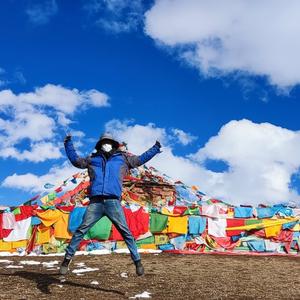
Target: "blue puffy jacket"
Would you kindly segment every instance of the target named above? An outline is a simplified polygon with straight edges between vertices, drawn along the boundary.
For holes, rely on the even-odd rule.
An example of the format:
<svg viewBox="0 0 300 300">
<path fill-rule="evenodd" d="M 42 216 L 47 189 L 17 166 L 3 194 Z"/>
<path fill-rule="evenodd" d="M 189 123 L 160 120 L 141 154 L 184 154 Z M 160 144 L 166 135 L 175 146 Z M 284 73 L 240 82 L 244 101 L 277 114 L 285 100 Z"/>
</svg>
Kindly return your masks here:
<svg viewBox="0 0 300 300">
<path fill-rule="evenodd" d="M 122 184 L 124 176 L 128 173 L 129 169 L 140 166 L 144 164 L 160 152 L 159 146 L 155 145 L 140 156 L 134 155 L 129 155 L 128 153 L 117 150 L 112 156 L 107 159 L 103 154 L 89 156 L 84 158 L 78 156 L 70 139 L 65 142 L 65 147 L 66 153 L 71 163 L 76 167 L 83 169 L 87 168 L 89 175 L 91 184 L 90 189 L 90 196 L 102 196 L 120 199 L 122 192 Z"/>
</svg>

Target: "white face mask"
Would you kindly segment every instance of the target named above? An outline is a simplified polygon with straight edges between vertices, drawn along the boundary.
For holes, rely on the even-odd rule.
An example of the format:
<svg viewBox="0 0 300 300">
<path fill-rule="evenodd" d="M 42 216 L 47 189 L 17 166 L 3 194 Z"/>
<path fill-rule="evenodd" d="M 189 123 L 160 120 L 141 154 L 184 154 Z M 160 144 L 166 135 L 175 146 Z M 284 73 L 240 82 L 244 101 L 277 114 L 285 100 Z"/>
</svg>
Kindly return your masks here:
<svg viewBox="0 0 300 300">
<path fill-rule="evenodd" d="M 103 144 L 101 147 L 102 150 L 106 152 L 110 152 L 112 149 L 112 145 L 110 144 Z"/>
</svg>

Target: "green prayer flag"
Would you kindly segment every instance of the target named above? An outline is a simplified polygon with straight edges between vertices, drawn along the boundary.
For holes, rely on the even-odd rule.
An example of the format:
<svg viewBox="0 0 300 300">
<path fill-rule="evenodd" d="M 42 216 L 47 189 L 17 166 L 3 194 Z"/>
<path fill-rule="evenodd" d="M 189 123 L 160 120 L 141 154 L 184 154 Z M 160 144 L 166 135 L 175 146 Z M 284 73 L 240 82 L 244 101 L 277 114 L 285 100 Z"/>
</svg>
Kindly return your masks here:
<svg viewBox="0 0 300 300">
<path fill-rule="evenodd" d="M 183 215 L 200 215 L 199 207 L 196 207 L 192 208 L 188 207 L 188 208 L 184 213 Z"/>
<path fill-rule="evenodd" d="M 91 228 L 89 230 L 85 236 L 83 237 L 86 239 L 91 239 L 106 240 L 110 237 L 112 226 L 112 222 L 105 216 L 104 216 Z"/>
<path fill-rule="evenodd" d="M 21 207 L 18 207 L 14 209 L 13 212 L 14 215 L 17 215 L 21 213 L 20 208 Z"/>
<path fill-rule="evenodd" d="M 168 216 L 156 213 L 151 213 L 150 216 L 150 230 L 152 233 L 156 232 L 160 232 L 164 230 L 167 226 L 168 218 Z"/>
<path fill-rule="evenodd" d="M 154 244 L 155 240 L 154 236 L 153 236 L 140 240 L 136 241 L 136 243 L 139 247 L 139 245 L 150 244 Z"/>
<path fill-rule="evenodd" d="M 48 201 L 51 201 L 56 199 L 56 193 L 54 192 L 50 193 L 48 195 Z"/>
<path fill-rule="evenodd" d="M 251 225 L 258 224 L 262 224 L 262 220 L 254 219 L 248 219 L 250 220 L 246 219 L 245 221 L 245 225 Z"/>
</svg>

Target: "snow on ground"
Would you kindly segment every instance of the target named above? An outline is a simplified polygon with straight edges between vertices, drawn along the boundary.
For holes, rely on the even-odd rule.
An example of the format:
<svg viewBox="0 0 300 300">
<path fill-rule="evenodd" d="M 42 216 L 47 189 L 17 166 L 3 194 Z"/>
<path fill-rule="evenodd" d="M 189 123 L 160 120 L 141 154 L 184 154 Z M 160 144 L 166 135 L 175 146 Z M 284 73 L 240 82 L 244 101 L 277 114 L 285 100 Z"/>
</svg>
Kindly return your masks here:
<svg viewBox="0 0 300 300">
<path fill-rule="evenodd" d="M 10 260 L 6 260 L 2 259 L 1 261 L 0 259 L 0 263 L 11 263 L 14 262 Z"/>
<path fill-rule="evenodd" d="M 56 261 L 42 262 L 43 267 L 50 268 L 54 268 L 55 266 L 55 265 L 59 264 L 59 261 L 55 260 Z"/>
<path fill-rule="evenodd" d="M 85 267 L 86 266 L 84 262 L 79 262 L 81 263 L 75 263 L 76 266 L 80 268 L 81 267 Z"/>
<path fill-rule="evenodd" d="M 100 250 L 93 250 L 89 252 L 89 254 L 94 255 L 104 255 L 111 254 L 112 252 L 106 249 L 102 249 Z"/>
<path fill-rule="evenodd" d="M 85 267 L 87 268 L 78 269 L 74 269 L 72 272 L 76 274 L 78 274 L 88 272 L 98 271 L 100 269 L 98 268 L 93 268 Z"/>
<path fill-rule="evenodd" d="M 21 268 L 25 268 L 22 266 L 9 265 L 5 267 L 9 269 L 14 269 L 15 268 L 16 269 Z"/>
<path fill-rule="evenodd" d="M 19 264 L 26 265 L 40 265 L 40 262 L 31 260 L 24 260 L 19 262 L 21 263 Z"/>
<path fill-rule="evenodd" d="M 120 276 L 124 278 L 128 278 L 128 274 L 125 272 L 121 273 Z"/>
<path fill-rule="evenodd" d="M 143 293 L 135 295 L 134 297 L 129 297 L 133 299 L 146 298 L 151 298 L 151 293 L 150 293 L 146 291 L 143 292 Z"/>
<path fill-rule="evenodd" d="M 99 285 L 99 282 L 97 281 L 92 281 L 91 284 L 94 285 Z"/>
</svg>

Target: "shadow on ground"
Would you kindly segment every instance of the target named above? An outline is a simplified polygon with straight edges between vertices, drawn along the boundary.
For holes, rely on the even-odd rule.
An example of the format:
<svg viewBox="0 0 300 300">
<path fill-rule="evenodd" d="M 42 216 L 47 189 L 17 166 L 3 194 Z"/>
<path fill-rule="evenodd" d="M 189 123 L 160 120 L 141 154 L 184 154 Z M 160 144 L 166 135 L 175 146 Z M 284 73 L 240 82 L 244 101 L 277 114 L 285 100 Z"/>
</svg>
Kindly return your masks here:
<svg viewBox="0 0 300 300">
<path fill-rule="evenodd" d="M 60 278 L 56 277 L 61 275 L 59 274 L 46 274 L 28 271 L 17 271 L 9 276 L 18 277 L 31 281 L 35 281 L 37 289 L 41 291 L 44 294 L 51 294 L 50 287 L 51 285 L 55 284 L 60 285 L 62 282 Z M 64 280 L 63 284 L 72 287 L 76 287 L 89 289 L 94 290 L 101 292 L 111 293 L 122 296 L 125 296 L 125 293 L 112 289 L 108 289 L 97 287 L 92 286 L 88 284 L 78 283 L 68 280 Z M 9 274 L 1 274 L 0 272 L 0 276 L 6 276 Z"/>
</svg>

